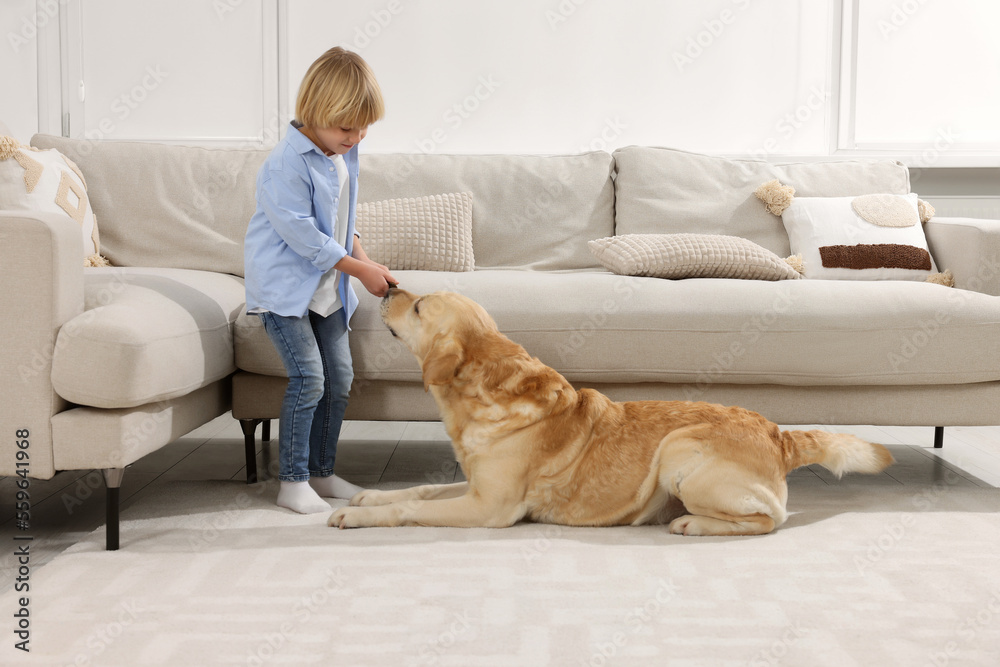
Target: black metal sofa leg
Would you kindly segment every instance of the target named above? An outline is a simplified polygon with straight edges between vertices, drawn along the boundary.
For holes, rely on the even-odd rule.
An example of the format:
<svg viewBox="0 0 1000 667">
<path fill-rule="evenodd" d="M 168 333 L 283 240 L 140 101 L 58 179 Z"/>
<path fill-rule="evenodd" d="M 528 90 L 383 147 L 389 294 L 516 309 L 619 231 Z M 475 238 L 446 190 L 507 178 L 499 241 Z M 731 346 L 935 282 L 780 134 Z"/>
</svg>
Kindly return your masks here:
<svg viewBox="0 0 1000 667">
<path fill-rule="evenodd" d="M 256 429 L 259 424 L 266 420 L 256 419 L 241 419 L 240 422 L 245 441 L 245 449 L 247 476 L 247 483 L 252 484 L 258 481 L 257 469 L 256 446 Z M 269 436 L 269 427 L 267 430 Z"/>
<path fill-rule="evenodd" d="M 935 427 L 934 442 L 933 448 L 943 448 L 944 440 L 944 427 Z"/>
<path fill-rule="evenodd" d="M 110 468 L 102 470 L 106 486 L 106 550 L 111 551 L 118 550 L 119 546 L 120 488 L 124 473 L 124 468 Z"/>
</svg>

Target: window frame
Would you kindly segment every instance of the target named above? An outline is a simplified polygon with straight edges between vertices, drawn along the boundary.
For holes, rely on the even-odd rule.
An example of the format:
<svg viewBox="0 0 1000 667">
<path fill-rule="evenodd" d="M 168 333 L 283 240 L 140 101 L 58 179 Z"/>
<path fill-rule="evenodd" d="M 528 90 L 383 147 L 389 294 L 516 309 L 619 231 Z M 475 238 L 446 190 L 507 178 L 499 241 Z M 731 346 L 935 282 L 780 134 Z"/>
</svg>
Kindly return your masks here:
<svg viewBox="0 0 1000 667">
<path fill-rule="evenodd" d="M 831 61 L 837 70 L 835 80 L 839 79 L 838 93 L 835 108 L 831 110 L 835 117 L 836 134 L 831 139 L 830 156 L 859 157 L 890 157 L 901 160 L 909 166 L 918 168 L 941 167 L 1000 167 L 1000 145 L 978 145 L 974 142 L 949 142 L 945 136 L 931 144 L 892 141 L 860 143 L 856 140 L 857 106 L 858 38 L 858 21 L 860 0 L 836 0 L 840 5 L 840 30 L 839 53 L 833 54 Z"/>
</svg>

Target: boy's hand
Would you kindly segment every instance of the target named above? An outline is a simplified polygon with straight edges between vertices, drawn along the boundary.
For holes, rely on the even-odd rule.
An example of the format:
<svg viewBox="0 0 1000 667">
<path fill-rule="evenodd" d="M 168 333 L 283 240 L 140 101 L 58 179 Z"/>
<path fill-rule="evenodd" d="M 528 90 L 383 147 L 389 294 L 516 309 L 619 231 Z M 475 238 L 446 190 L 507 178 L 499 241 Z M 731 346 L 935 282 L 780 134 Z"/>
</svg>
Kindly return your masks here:
<svg viewBox="0 0 1000 667">
<path fill-rule="evenodd" d="M 366 262 L 364 268 L 357 277 L 371 294 L 380 297 L 385 296 L 391 286 L 398 284 L 396 280 L 385 266 L 371 262 Z"/>
<path fill-rule="evenodd" d="M 362 260 L 351 256 L 346 256 L 333 266 L 341 272 L 354 277 L 361 281 L 365 288 L 372 294 L 380 297 L 385 296 L 391 286 L 395 286 L 398 282 L 392 275 L 388 268 L 380 264 L 375 263 L 367 259 Z"/>
</svg>

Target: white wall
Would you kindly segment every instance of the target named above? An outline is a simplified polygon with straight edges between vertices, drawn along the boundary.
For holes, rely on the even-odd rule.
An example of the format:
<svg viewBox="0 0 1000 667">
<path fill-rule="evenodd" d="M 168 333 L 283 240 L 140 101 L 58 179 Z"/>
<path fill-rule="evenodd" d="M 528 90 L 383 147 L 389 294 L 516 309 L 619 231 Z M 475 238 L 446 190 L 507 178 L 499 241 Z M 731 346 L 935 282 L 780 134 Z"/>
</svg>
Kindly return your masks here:
<svg viewBox="0 0 1000 667">
<path fill-rule="evenodd" d="M 30 39 L 12 61 L 5 53 L 4 70 L 17 77 L 27 93 L 0 101 L 0 115 L 26 129 L 61 132 L 63 118 L 69 114 L 69 135 L 96 139 L 174 141 L 190 143 L 271 144 L 278 138 L 270 130 L 286 121 L 278 106 L 292 106 L 299 83 L 309 64 L 328 47 L 338 44 L 359 52 L 373 65 L 387 98 L 387 118 L 371 130 L 366 148 L 371 151 L 568 153 L 633 144 L 664 145 L 707 152 L 766 155 L 825 153 L 830 139 L 832 28 L 830 2 L 723 0 L 696 3 L 685 0 L 510 0 L 502 1 L 438 0 L 171 0 L 41 0 L 59 10 L 63 30 L 61 50 Z M 61 71 L 62 109 L 31 128 L 33 48 L 56 76 Z M 17 0 L 0 14 L 8 33 L 32 11 L 31 0 Z"/>
<path fill-rule="evenodd" d="M 252 141 L 259 137 L 261 124 L 273 101 L 265 95 L 264 32 L 275 30 L 275 21 L 265 22 L 262 0 L 241 0 L 237 11 L 220 12 L 218 4 L 201 0 L 172 0 L 168 2 L 137 2 L 133 0 L 89 0 L 79 5 L 80 44 L 72 43 L 68 68 L 71 81 L 83 80 L 86 87 L 86 103 L 74 105 L 72 133 L 102 138 L 162 141 L 181 138 L 197 143 L 221 138 L 238 141 Z M 276 70 L 276 63 L 270 63 L 268 70 Z"/>
<path fill-rule="evenodd" d="M 37 36 L 39 19 L 35 14 L 35 0 L 4 0 L 0 5 L 0 25 L 3 42 L 0 46 L 0 121 L 4 123 L 15 137 L 26 143 L 38 129 L 37 72 Z M 41 20 L 42 24 L 56 20 L 42 13 Z"/>
<path fill-rule="evenodd" d="M 919 168 L 1000 166 L 1000 150 L 944 144 L 931 132 L 924 142 L 865 152 L 843 144 L 897 128 L 878 112 L 880 94 L 902 102 L 894 113 L 908 121 L 906 140 L 916 137 L 914 120 L 923 110 L 934 109 L 933 124 L 947 128 L 951 119 L 982 124 L 987 141 L 997 129 L 969 99 L 990 104 L 998 89 L 994 81 L 977 81 L 985 40 L 975 19 L 984 0 L 956 0 L 954 11 L 921 2 L 884 0 L 201 0 L 5 0 L 0 3 L 0 71 L 6 93 L 0 97 L 0 116 L 23 141 L 36 131 L 61 133 L 67 116 L 70 136 L 117 140 L 132 139 L 211 145 L 270 146 L 278 140 L 305 68 L 326 48 L 338 44 L 360 52 L 373 66 L 388 100 L 387 117 L 370 130 L 366 151 L 570 153 L 632 144 L 669 146 L 702 152 L 770 158 L 875 155 L 898 157 Z M 922 71 L 944 79 L 969 76 L 975 85 L 914 89 Z M 917 49 L 926 30 L 935 31 L 935 41 L 910 66 L 896 54 Z M 946 38 L 975 42 L 978 51 L 943 48 Z M 842 103 L 864 114 L 843 113 Z"/>
<path fill-rule="evenodd" d="M 470 2 L 466 0 L 423 0 L 338 3 L 304 0 L 289 4 L 288 93 L 293 100 L 303 71 L 328 47 L 341 44 L 362 54 L 374 69 L 387 99 L 387 117 L 368 134 L 368 151 L 568 153 L 634 144 L 661 145 L 714 153 L 824 153 L 828 139 L 823 109 L 830 92 L 829 57 L 832 34 L 826 2 L 728 0 L 696 3 L 683 0 L 632 0 L 628 2 L 508 0 L 504 2 Z M 800 120 L 786 120 L 801 107 Z"/>
</svg>

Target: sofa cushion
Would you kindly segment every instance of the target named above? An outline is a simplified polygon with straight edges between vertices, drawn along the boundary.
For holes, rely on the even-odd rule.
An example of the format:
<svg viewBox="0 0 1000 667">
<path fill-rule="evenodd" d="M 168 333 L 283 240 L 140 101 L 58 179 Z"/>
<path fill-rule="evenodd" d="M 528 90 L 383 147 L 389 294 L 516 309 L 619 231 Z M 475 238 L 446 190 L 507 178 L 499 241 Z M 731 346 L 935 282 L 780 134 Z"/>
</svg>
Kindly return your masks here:
<svg viewBox="0 0 1000 667">
<path fill-rule="evenodd" d="M 235 322 L 233 332 L 234 344 L 235 364 L 238 369 L 264 375 L 284 377 L 287 375 L 282 362 L 277 352 L 266 333 L 260 318 L 257 314 L 249 314 L 245 312 L 240 312 Z"/>
<path fill-rule="evenodd" d="M 731 235 L 746 238 L 783 257 L 790 254 L 789 242 L 780 219 L 767 212 L 752 193 L 762 184 L 774 179 L 794 188 L 797 197 L 831 197 L 881 193 L 908 194 L 910 189 L 908 169 L 902 163 L 888 160 L 873 161 L 853 160 L 784 164 L 753 160 L 736 160 L 669 149 L 632 146 L 615 150 L 616 233 L 699 233 Z"/>
<path fill-rule="evenodd" d="M 696 279 L 676 281 L 602 273 L 560 274 L 513 271 L 482 271 L 448 274 L 402 271 L 395 274 L 403 288 L 420 294 L 445 289 L 465 294 L 487 308 L 503 332 L 572 381 L 581 383 L 638 382 L 703 383 L 814 385 L 878 385 L 957 384 L 1000 380 L 1000 301 L 982 294 L 911 281 L 759 281 Z M 377 380 L 421 381 L 419 368 L 412 356 L 388 331 L 379 316 L 379 300 L 357 285 L 361 302 L 351 322 L 350 340 L 357 382 Z M 258 322 L 236 334 L 239 368 L 281 376 L 285 372 Z"/>
<path fill-rule="evenodd" d="M 243 243 L 248 222 L 255 209 L 255 182 L 258 169 L 270 151 L 253 149 L 217 149 L 135 142 L 99 142 L 39 134 L 32 137 L 32 145 L 41 148 L 55 148 L 76 162 L 87 181 L 89 198 L 100 224 L 101 252 L 115 265 L 135 267 L 168 267 L 223 272 L 243 277 Z"/>
<path fill-rule="evenodd" d="M 85 311 L 65 324 L 58 333 L 53 359 L 52 380 L 56 393 L 72 403 L 103 408 L 131 407 L 181 396 L 223 378 L 235 370 L 231 325 L 244 307 L 245 294 L 242 280 L 226 274 L 178 269 L 94 268 L 85 270 Z"/>
<path fill-rule="evenodd" d="M 596 269 L 599 265 L 586 247 L 588 240 L 614 235 L 614 191 L 611 176 L 613 162 L 610 154 L 603 152 L 559 156 L 513 155 L 361 154 L 359 203 L 396 198 L 419 197 L 447 192 L 471 192 L 473 196 L 473 237 L 476 267 L 530 268 L 537 270 L 563 270 Z"/>
</svg>

